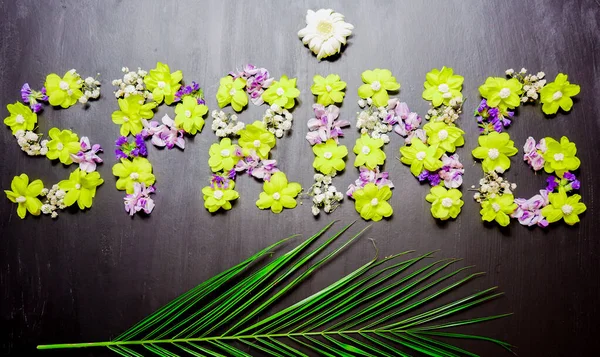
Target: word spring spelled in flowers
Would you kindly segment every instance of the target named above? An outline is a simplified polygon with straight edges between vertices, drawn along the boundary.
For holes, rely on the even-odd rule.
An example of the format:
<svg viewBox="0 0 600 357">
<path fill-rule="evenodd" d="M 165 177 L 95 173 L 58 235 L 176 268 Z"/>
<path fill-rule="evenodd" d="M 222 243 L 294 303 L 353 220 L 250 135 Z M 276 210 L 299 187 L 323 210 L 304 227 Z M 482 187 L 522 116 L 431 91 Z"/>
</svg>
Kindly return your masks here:
<svg viewBox="0 0 600 357">
<path fill-rule="evenodd" d="M 513 193 L 517 185 L 509 182 L 500 175 L 511 167 L 510 157 L 516 155 L 518 151 L 506 130 L 514 119 L 516 109 L 523 103 L 542 101 L 542 112 L 548 115 L 554 115 L 561 109 L 566 112 L 572 108 L 572 97 L 580 92 L 579 86 L 569 82 L 566 74 L 558 73 L 554 82 L 548 83 L 544 78 L 546 73 L 527 74 L 527 70 L 523 68 L 518 73 L 511 69 L 506 71 L 508 79 L 497 77 L 489 77 L 479 89 L 483 99 L 475 113 L 480 129 L 479 145 L 472 153 L 474 157 L 481 160 L 485 176 L 480 182 L 480 186 L 474 196 L 475 200 L 480 203 L 482 220 L 490 222 L 494 221 L 503 226 L 510 224 L 510 218 L 516 218 L 521 225 L 546 227 L 551 223 L 563 220 L 571 226 L 579 221 L 579 215 L 585 211 L 586 207 L 579 194 L 572 194 L 582 186 L 574 173 L 580 167 L 580 161 L 576 155 L 578 149 L 565 135 L 559 140 L 550 137 L 546 137 L 537 142 L 532 136 L 528 138 L 524 146 L 524 161 L 535 171 L 543 170 L 550 175 L 547 179 L 547 186 L 531 198 L 515 198 Z"/>
<path fill-rule="evenodd" d="M 33 215 L 47 214 L 54 218 L 58 217 L 58 212 L 76 203 L 81 210 L 90 208 L 97 189 L 104 181 L 96 170 L 97 165 L 103 161 L 98 155 L 102 150 L 99 144 L 91 145 L 88 137 L 82 136 L 81 138 L 70 130 L 62 130 L 58 128 L 51 128 L 48 133 L 49 139 L 44 139 L 43 134 L 35 131 L 39 113 L 43 111 L 43 103 L 66 109 L 78 102 L 87 106 L 89 99 L 97 99 L 100 95 L 100 83 L 96 78 L 88 77 L 83 80 L 74 68 L 61 77 L 53 73 L 47 75 L 44 85 L 39 91 L 32 89 L 27 82 L 21 87 L 21 102 L 7 105 L 9 116 L 4 119 L 4 123 L 10 128 L 22 150 L 29 156 L 45 156 L 51 160 L 57 160 L 66 166 L 77 164 L 78 168 L 71 172 L 70 177 L 46 189 L 41 179 L 31 180 L 27 174 L 23 173 L 13 178 L 10 189 L 5 191 L 7 198 L 12 202 L 17 204 L 17 214 L 23 220 L 28 212 Z"/>
<path fill-rule="evenodd" d="M 269 104 L 261 121 L 256 121 L 248 125 L 238 120 L 238 115 L 216 110 L 212 112 L 213 121 L 211 127 L 220 141 L 211 145 L 209 152 L 209 165 L 213 173 L 209 185 L 202 189 L 205 208 L 212 213 L 221 209 L 229 210 L 233 207 L 231 202 L 239 198 L 239 194 L 235 189 L 235 181 L 239 173 L 245 173 L 263 181 L 263 191 L 256 202 L 257 208 L 270 210 L 275 213 L 279 213 L 285 208 L 293 208 L 297 206 L 296 198 L 302 189 L 298 183 L 289 182 L 285 174 L 278 169 L 276 160 L 270 159 L 270 151 L 275 146 L 277 138 L 282 138 L 292 126 L 293 117 L 289 110 L 293 108 L 300 93 L 296 86 L 296 78 L 291 79 L 284 75 L 277 81 L 266 70 L 247 63 L 241 71 L 231 73 L 221 79 L 216 98 L 220 108 L 230 105 L 236 113 L 243 111 L 250 101 L 255 105 Z M 237 137 L 237 143 L 233 142 Z"/>
<path fill-rule="evenodd" d="M 458 189 L 462 184 L 464 169 L 459 157 L 455 152 L 457 147 L 464 145 L 464 132 L 455 124 L 461 113 L 463 98 L 461 91 L 464 77 L 454 74 L 453 69 L 444 66 L 441 70 L 435 69 L 427 73 L 424 87 L 423 98 L 429 101 L 432 107 L 425 118 L 430 121 L 420 130 L 421 118 L 415 113 L 410 113 L 405 105 L 398 105 L 396 112 L 399 119 L 396 132 L 405 138 L 406 145 L 400 148 L 401 162 L 410 166 L 411 173 L 421 182 L 428 182 L 431 186 L 430 193 L 426 196 L 426 200 L 431 203 L 431 213 L 434 218 L 444 220 L 457 217 L 463 205 L 462 194 Z"/>
<path fill-rule="evenodd" d="M 117 178 L 116 189 L 127 191 L 124 200 L 124 209 L 132 216 L 139 212 L 150 214 L 156 205 L 150 195 L 156 192 L 155 184 L 156 178 L 148 157 L 147 139 L 156 147 L 165 147 L 170 150 L 177 147 L 183 150 L 185 146 L 185 135 L 195 135 L 203 130 L 204 118 L 208 111 L 203 98 L 203 92 L 198 83 L 192 81 L 189 85 L 182 84 L 183 76 L 181 71 L 171 72 L 168 65 L 158 62 L 156 68 L 147 71 L 140 68 L 136 71 L 131 71 L 126 67 L 122 68 L 123 78 L 111 81 L 118 89 L 114 92 L 120 108 L 112 114 L 112 122 L 120 126 L 120 136 L 115 142 L 115 156 L 120 162 L 114 165 L 112 171 Z M 155 111 L 163 102 L 167 105 L 175 105 L 175 119 L 165 115 L 160 122 L 152 120 Z"/>
</svg>

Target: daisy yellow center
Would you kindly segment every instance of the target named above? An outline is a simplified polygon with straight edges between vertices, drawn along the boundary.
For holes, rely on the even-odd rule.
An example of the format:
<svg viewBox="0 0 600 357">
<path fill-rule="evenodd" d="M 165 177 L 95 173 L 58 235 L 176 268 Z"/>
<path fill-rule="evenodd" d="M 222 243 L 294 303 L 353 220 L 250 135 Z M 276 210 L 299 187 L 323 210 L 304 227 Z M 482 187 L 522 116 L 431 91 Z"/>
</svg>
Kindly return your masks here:
<svg viewBox="0 0 600 357">
<path fill-rule="evenodd" d="M 20 196 L 16 198 L 16 202 L 18 203 L 22 203 L 26 202 L 26 197 L 22 196 Z"/>
<path fill-rule="evenodd" d="M 563 95 L 564 94 L 560 91 L 556 91 L 553 95 L 552 99 L 555 101 L 561 99 Z"/>
<path fill-rule="evenodd" d="M 232 96 L 234 96 L 236 94 L 236 90 L 237 89 L 233 88 L 229 91 L 229 95 Z"/>
<path fill-rule="evenodd" d="M 62 143 L 58 143 L 57 145 L 57 149 L 58 151 L 62 151 L 64 149 L 64 145 Z"/>
<path fill-rule="evenodd" d="M 259 148 L 261 145 L 261 144 L 260 140 L 254 140 L 253 145 L 255 148 Z"/>
<path fill-rule="evenodd" d="M 492 148 L 488 150 L 488 158 L 491 158 L 489 159 L 494 160 L 498 158 L 499 154 L 499 153 L 498 149 L 494 148 Z"/>
<path fill-rule="evenodd" d="M 373 198 L 370 203 L 371 203 L 372 206 L 377 206 L 379 202 L 377 198 Z"/>
<path fill-rule="evenodd" d="M 566 204 L 562 206 L 561 209 L 564 215 L 570 215 L 573 211 L 573 207 L 571 205 L 567 204 Z"/>
<path fill-rule="evenodd" d="M 134 180 L 138 180 L 139 178 L 139 174 L 137 172 L 133 172 L 129 175 L 130 179 Z"/>
<path fill-rule="evenodd" d="M 509 97 L 511 93 L 511 91 L 510 89 L 505 87 L 506 88 L 502 88 L 499 93 L 500 98 L 505 99 Z"/>
<path fill-rule="evenodd" d="M 438 132 L 438 136 L 439 140 L 446 140 L 448 137 L 448 131 L 444 129 L 443 129 Z"/>
<path fill-rule="evenodd" d="M 276 91 L 276 94 L 279 96 L 283 96 L 285 92 L 285 90 L 284 89 L 280 87 L 280 89 L 279 87 Z"/>
<path fill-rule="evenodd" d="M 438 85 L 438 91 L 442 93 L 447 93 L 449 90 L 449 86 L 445 83 Z"/>
<path fill-rule="evenodd" d="M 416 154 L 416 159 L 420 161 L 423 161 L 426 157 L 426 152 L 422 151 L 421 151 Z"/>
<path fill-rule="evenodd" d="M 213 194 L 213 197 L 218 200 L 222 199 L 224 194 L 223 193 L 221 190 L 215 190 Z"/>
<path fill-rule="evenodd" d="M 80 190 L 81 189 L 81 185 L 79 183 L 75 185 L 75 189 Z"/>
<path fill-rule="evenodd" d="M 273 199 L 277 201 L 281 198 L 281 196 L 279 192 L 275 192 L 272 196 Z"/>
<path fill-rule="evenodd" d="M 163 81 L 158 81 L 157 83 L 157 87 L 161 89 L 163 89 L 166 85 L 167 84 Z"/>
<path fill-rule="evenodd" d="M 123 122 L 126 123 L 129 121 L 129 118 L 126 116 L 123 117 Z"/>
<path fill-rule="evenodd" d="M 320 21 L 317 26 L 316 28 L 318 32 L 322 35 L 326 35 L 327 36 L 332 35 L 333 29 L 333 25 L 331 22 L 327 21 Z"/>
<path fill-rule="evenodd" d="M 24 117 L 20 114 L 18 114 L 15 119 L 16 123 L 19 124 L 23 124 L 25 121 Z"/>
<path fill-rule="evenodd" d="M 361 150 L 362 154 L 368 155 L 371 151 L 371 150 L 368 146 L 364 145 L 366 146 L 363 146 Z"/>
<path fill-rule="evenodd" d="M 373 91 L 379 91 L 381 88 L 381 83 L 379 81 L 375 81 L 371 83 L 371 87 Z"/>
<path fill-rule="evenodd" d="M 332 87 L 328 85 L 327 84 L 325 88 L 327 92 L 331 92 L 332 91 Z"/>
<path fill-rule="evenodd" d="M 564 154 L 560 153 L 557 153 L 553 155 L 554 160 L 557 161 L 563 161 L 564 159 Z"/>
<path fill-rule="evenodd" d="M 441 201 L 442 206 L 446 208 L 450 208 L 453 204 L 453 202 L 451 198 L 445 197 L 447 198 L 442 199 L 442 203 Z"/>
<path fill-rule="evenodd" d="M 226 149 L 222 149 L 220 153 L 222 157 L 229 157 L 230 155 L 230 150 Z"/>
<path fill-rule="evenodd" d="M 331 159 L 333 155 L 332 154 L 331 152 L 325 152 L 323 155 L 323 157 L 327 159 Z"/>
<path fill-rule="evenodd" d="M 187 118 L 190 118 L 191 116 L 191 112 L 190 110 L 186 110 L 185 113 L 184 113 Z"/>
<path fill-rule="evenodd" d="M 64 81 L 60 81 L 59 86 L 60 89 L 65 91 L 70 89 L 68 88 L 70 88 L 68 83 Z"/>
<path fill-rule="evenodd" d="M 495 212 L 499 212 L 501 208 L 499 204 L 495 203 L 493 205 L 492 203 L 492 208 Z"/>
</svg>

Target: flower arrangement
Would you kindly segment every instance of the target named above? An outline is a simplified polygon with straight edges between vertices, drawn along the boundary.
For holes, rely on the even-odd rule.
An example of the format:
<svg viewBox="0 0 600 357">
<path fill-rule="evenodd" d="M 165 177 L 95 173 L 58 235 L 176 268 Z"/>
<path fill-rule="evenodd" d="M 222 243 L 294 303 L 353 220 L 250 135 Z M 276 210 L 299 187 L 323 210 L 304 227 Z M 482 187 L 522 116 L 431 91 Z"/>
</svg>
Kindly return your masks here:
<svg viewBox="0 0 600 357">
<path fill-rule="evenodd" d="M 503 226 L 509 225 L 511 218 L 516 218 L 521 225 L 546 227 L 551 223 L 563 220 L 570 226 L 580 221 L 578 215 L 586 210 L 585 204 L 581 202 L 581 195 L 571 193 L 580 188 L 580 183 L 573 172 L 579 168 L 580 162 L 576 155 L 576 146 L 565 135 L 559 141 L 549 137 L 543 138 L 537 142 L 532 136 L 528 138 L 524 146 L 524 161 L 536 172 L 542 170 L 551 175 L 547 180 L 547 187 L 531 198 L 515 198 L 513 193 L 517 185 L 509 182 L 501 176 L 511 165 L 509 157 L 516 155 L 518 151 L 506 130 L 514 119 L 515 111 L 521 104 L 541 102 L 543 112 L 547 115 L 554 115 L 561 109 L 566 112 L 572 108 L 572 97 L 580 92 L 579 86 L 569 82 L 566 75 L 559 72 L 554 82 L 548 83 L 544 78 L 546 73 L 528 74 L 524 67 L 518 73 L 511 69 L 506 71 L 507 79 L 496 77 L 489 77 L 479 90 L 483 98 L 475 113 L 480 129 L 479 146 L 472 151 L 472 155 L 481 161 L 485 177 L 479 181 L 480 186 L 473 198 L 480 204 L 482 220 L 490 222 L 494 221 Z"/>
<path fill-rule="evenodd" d="M 317 104 L 312 105 L 315 117 L 310 119 L 307 123 L 309 131 L 305 139 L 311 144 L 315 158 L 312 165 L 318 173 L 314 175 L 315 182 L 309 189 L 307 193 L 312 199 L 312 212 L 316 217 L 322 209 L 327 213 L 333 212 L 339 205 L 343 198 L 343 194 L 336 189 L 332 182 L 337 173 L 345 170 L 345 159 L 348 154 L 347 146 L 339 144 L 339 138 L 343 136 L 342 128 L 350 126 L 350 122 L 339 118 L 340 110 L 336 104 L 343 101 L 345 94 L 346 82 L 342 81 L 338 75 L 332 73 L 326 77 L 318 75 L 314 76 L 311 91 L 317 98 Z"/>
<path fill-rule="evenodd" d="M 149 71 L 139 68 L 135 72 L 126 67 L 122 68 L 123 78 L 113 80 L 112 85 L 118 88 L 114 93 L 120 109 L 112 113 L 112 122 L 120 126 L 120 136 L 115 142 L 115 155 L 119 162 L 113 166 L 112 171 L 117 178 L 116 189 L 126 191 L 123 208 L 132 216 L 138 212 L 151 213 L 155 206 L 154 202 L 150 195 L 156 192 L 154 185 L 156 179 L 152 171 L 152 165 L 148 159 L 147 139 L 156 147 L 165 147 L 170 150 L 177 147 L 183 150 L 185 146 L 185 135 L 195 135 L 202 131 L 205 122 L 204 117 L 208 111 L 203 98 L 203 92 L 198 83 L 192 81 L 189 85 L 182 84 L 183 76 L 181 71 L 172 72 L 167 64 L 158 62 L 155 68 Z M 153 120 L 155 109 L 164 102 L 167 105 L 174 105 L 175 119 L 166 114 L 160 122 Z"/>
<path fill-rule="evenodd" d="M 430 191 L 425 200 L 431 203 L 431 213 L 434 218 L 444 220 L 457 217 L 463 205 L 462 194 L 458 188 L 462 185 L 464 170 L 463 164 L 459 160 L 459 156 L 455 152 L 457 147 L 464 145 L 464 131 L 455 124 L 462 111 L 463 96 L 461 91 L 464 77 L 454 74 L 453 69 L 445 66 L 441 69 L 432 69 L 426 76 L 422 97 L 430 102 L 431 107 L 425 117 L 429 122 L 420 129 L 421 119 L 416 113 L 410 113 L 406 105 L 398 105 L 396 112 L 399 119 L 396 125 L 396 133 L 405 137 L 405 146 L 400 148 L 401 162 L 410 166 L 411 173 L 421 182 L 428 183 L 431 187 Z"/>
<path fill-rule="evenodd" d="M 296 207 L 296 198 L 302 189 L 298 183 L 288 182 L 286 175 L 278 169 L 276 160 L 270 159 L 270 151 L 275 146 L 277 138 L 282 138 L 292 126 L 293 117 L 290 111 L 294 106 L 300 93 L 296 86 L 296 79 L 283 75 L 277 82 L 266 70 L 247 63 L 240 72 L 232 72 L 221 79 L 216 98 L 220 108 L 230 105 L 235 112 L 242 112 L 250 101 L 255 105 L 267 104 L 268 106 L 262 119 L 247 125 L 238 120 L 238 114 L 214 110 L 211 115 L 213 119 L 211 127 L 220 141 L 211 145 L 209 163 L 212 173 L 210 184 L 202 189 L 205 208 L 212 213 L 221 209 L 229 211 L 232 207 L 231 201 L 239 198 L 239 193 L 234 190 L 237 175 L 244 172 L 264 182 L 263 191 L 256 202 L 257 208 L 270 210 L 275 213 L 280 213 L 283 209 Z"/>
<path fill-rule="evenodd" d="M 308 46 L 311 51 L 316 55 L 318 60 L 340 53 L 342 45 L 346 44 L 347 39 L 351 34 L 354 26 L 344 21 L 344 15 L 333 11 L 332 9 L 321 9 L 316 11 L 308 10 L 305 20 L 307 26 L 299 31 L 298 34 L 304 44 Z"/>
<path fill-rule="evenodd" d="M 100 98 L 100 84 L 97 78 L 89 77 L 83 79 L 74 68 L 61 77 L 54 73 L 47 75 L 44 85 L 39 91 L 32 89 L 27 82 L 21 87 L 21 97 L 22 101 L 7 105 L 9 116 L 4 119 L 4 123 L 10 128 L 22 150 L 29 156 L 45 156 L 51 160 L 57 160 L 66 166 L 76 163 L 78 167 L 70 174 L 69 178 L 46 188 L 40 179 L 31 180 L 27 174 L 23 173 L 13 178 L 10 190 L 5 190 L 6 197 L 17 205 L 17 214 L 23 220 L 28 212 L 32 215 L 48 214 L 53 218 L 58 217 L 58 211 L 76 204 L 82 210 L 90 208 L 97 189 L 104 181 L 96 170 L 98 164 L 103 161 L 98 155 L 102 150 L 99 144 L 91 145 L 87 136 L 80 137 L 70 130 L 62 130 L 54 127 L 49 130 L 47 140 L 42 133 L 37 132 L 38 113 L 42 112 L 44 103 L 57 107 L 69 108 L 78 102 L 86 106 L 89 100 Z"/>
<path fill-rule="evenodd" d="M 354 166 L 360 169 L 360 174 L 356 182 L 348 187 L 347 195 L 355 200 L 355 208 L 363 219 L 368 220 L 378 221 L 393 214 L 393 210 L 388 201 L 392 195 L 391 190 L 394 186 L 388 178 L 388 173 L 380 171 L 387 159 L 382 147 L 390 141 L 389 134 L 400 121 L 399 110 L 406 107 L 406 103 L 400 103 L 397 98 L 390 99 L 388 92 L 399 91 L 400 85 L 389 69 L 378 69 L 364 71 L 361 76 L 364 83 L 358 90 L 359 99 L 358 104 L 363 110 L 357 114 L 357 127 L 362 135 L 356 141 L 353 151 L 356 155 Z"/>
</svg>

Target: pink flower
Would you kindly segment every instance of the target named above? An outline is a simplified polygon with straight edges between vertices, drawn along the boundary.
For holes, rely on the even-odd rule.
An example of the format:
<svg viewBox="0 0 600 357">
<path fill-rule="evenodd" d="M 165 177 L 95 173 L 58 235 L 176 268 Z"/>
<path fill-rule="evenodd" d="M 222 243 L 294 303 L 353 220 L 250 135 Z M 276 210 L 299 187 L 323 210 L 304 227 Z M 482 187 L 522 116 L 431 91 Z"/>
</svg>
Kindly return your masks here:
<svg viewBox="0 0 600 357">
<path fill-rule="evenodd" d="M 134 193 L 126 195 L 124 199 L 125 210 L 132 216 L 136 213 L 143 210 L 146 214 L 150 214 L 155 206 L 154 201 L 148 196 L 156 191 L 155 190 L 154 186 L 146 187 L 144 183 L 134 183 Z"/>
<path fill-rule="evenodd" d="M 343 136 L 343 132 L 341 128 L 349 126 L 350 122 L 338 119 L 340 110 L 337 106 L 331 105 L 326 108 L 322 105 L 316 103 L 313 108 L 316 117 L 311 119 L 306 123 L 310 131 L 306 137 L 310 144 L 313 145 L 324 142 L 331 138 L 335 139 L 336 143 L 338 142 L 338 137 Z"/>
<path fill-rule="evenodd" d="M 362 166 L 360 170 L 359 178 L 355 182 L 354 184 L 349 185 L 346 193 L 348 197 L 353 197 L 353 192 L 358 189 L 363 188 L 367 183 L 373 183 L 379 187 L 388 186 L 391 188 L 394 188 L 392 181 L 388 179 L 389 175 L 388 172 L 380 172 L 379 167 L 377 167 L 373 170 L 371 170 L 366 167 Z"/>
<path fill-rule="evenodd" d="M 445 187 L 450 188 L 457 188 L 461 186 L 463 182 L 464 166 L 459 160 L 458 154 L 454 154 L 450 156 L 444 154 L 441 159 L 443 163 L 443 167 L 437 173 L 444 182 Z"/>
<path fill-rule="evenodd" d="M 176 145 L 183 150 L 185 146 L 184 135 L 184 130 L 176 128 L 173 120 L 166 114 L 162 119 L 163 124 L 159 125 L 155 120 L 149 123 L 146 120 L 144 124 L 147 135 L 148 136 L 152 135 L 152 144 L 158 147 L 163 147 L 165 146 L 169 149 L 173 149 Z"/>
<path fill-rule="evenodd" d="M 546 227 L 548 223 L 545 217 L 541 213 L 542 208 L 546 206 L 549 203 L 547 190 L 540 190 L 540 194 L 534 196 L 529 199 L 517 198 L 514 201 L 518 207 L 511 215 L 512 218 L 517 218 L 520 224 L 528 226 L 539 225 L 537 226 Z"/>
<path fill-rule="evenodd" d="M 544 166 L 545 161 L 543 158 L 542 153 L 546 151 L 545 139 L 541 139 L 538 144 L 533 137 L 528 137 L 524 146 L 524 160 L 536 171 L 541 170 Z"/>
<path fill-rule="evenodd" d="M 411 111 L 409 109 L 406 102 L 400 102 L 397 98 L 393 98 L 388 101 L 388 105 L 387 109 L 389 110 L 393 110 L 395 114 L 398 118 L 402 120 L 406 120 Z"/>
<path fill-rule="evenodd" d="M 235 169 L 236 172 L 245 171 L 250 175 L 256 178 L 264 180 L 269 181 L 272 174 L 279 171 L 276 165 L 276 160 L 261 160 L 258 156 L 255 151 L 251 151 L 251 153 L 236 164 Z"/>
<path fill-rule="evenodd" d="M 91 146 L 88 138 L 84 136 L 80 140 L 80 144 L 81 150 L 76 154 L 71 154 L 72 162 L 78 163 L 81 170 L 88 172 L 92 172 L 96 170 L 98 163 L 102 163 L 104 161 L 96 154 L 103 151 L 100 145 L 98 144 Z"/>
</svg>

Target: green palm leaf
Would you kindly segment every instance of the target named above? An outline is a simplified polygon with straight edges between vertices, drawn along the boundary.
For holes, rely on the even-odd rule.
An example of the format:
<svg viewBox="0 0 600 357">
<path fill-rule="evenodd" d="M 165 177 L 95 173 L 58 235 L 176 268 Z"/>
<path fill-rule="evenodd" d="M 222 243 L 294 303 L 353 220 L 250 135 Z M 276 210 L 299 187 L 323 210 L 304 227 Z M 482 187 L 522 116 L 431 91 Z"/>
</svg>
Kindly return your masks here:
<svg viewBox="0 0 600 357">
<path fill-rule="evenodd" d="M 88 343 L 41 345 L 38 349 L 105 347 L 122 356 L 137 357 L 151 354 L 166 357 L 189 356 L 251 356 L 255 354 L 286 357 L 318 355 L 334 357 L 343 356 L 408 356 L 413 353 L 439 357 L 472 356 L 478 355 L 443 341 L 455 339 L 471 339 L 491 342 L 510 351 L 511 345 L 496 339 L 474 335 L 446 332 L 448 328 L 479 323 L 503 317 L 509 314 L 462 320 L 449 321 L 454 315 L 500 296 L 495 287 L 443 303 L 438 302 L 443 295 L 455 292 L 483 273 L 468 273 L 470 267 L 452 269 L 457 259 L 434 260 L 432 252 L 410 258 L 411 251 L 383 258 L 376 257 L 344 277 L 305 299 L 274 313 L 268 313 L 274 304 L 312 275 L 322 266 L 330 261 L 364 232 L 356 234 L 340 246 L 325 255 L 325 250 L 349 229 L 352 224 L 345 227 L 314 248 L 310 247 L 334 225 L 334 221 L 317 233 L 288 252 L 271 260 L 267 259 L 287 238 L 268 247 L 235 266 L 191 289 L 111 341 Z"/>
</svg>

